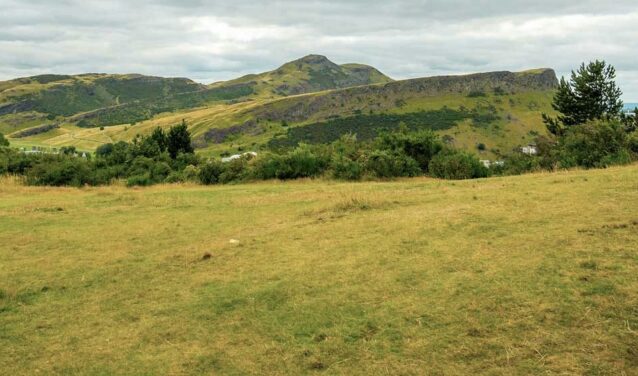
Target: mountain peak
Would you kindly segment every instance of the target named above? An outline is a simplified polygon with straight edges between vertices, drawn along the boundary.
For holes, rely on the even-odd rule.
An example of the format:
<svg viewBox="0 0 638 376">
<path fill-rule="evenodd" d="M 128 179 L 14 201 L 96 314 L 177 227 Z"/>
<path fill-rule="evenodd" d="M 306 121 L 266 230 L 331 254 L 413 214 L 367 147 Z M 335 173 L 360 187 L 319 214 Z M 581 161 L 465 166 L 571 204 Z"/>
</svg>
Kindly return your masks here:
<svg viewBox="0 0 638 376">
<path fill-rule="evenodd" d="M 311 64 L 317 64 L 332 63 L 326 56 L 314 54 L 310 54 L 299 59 L 296 61 Z"/>
</svg>

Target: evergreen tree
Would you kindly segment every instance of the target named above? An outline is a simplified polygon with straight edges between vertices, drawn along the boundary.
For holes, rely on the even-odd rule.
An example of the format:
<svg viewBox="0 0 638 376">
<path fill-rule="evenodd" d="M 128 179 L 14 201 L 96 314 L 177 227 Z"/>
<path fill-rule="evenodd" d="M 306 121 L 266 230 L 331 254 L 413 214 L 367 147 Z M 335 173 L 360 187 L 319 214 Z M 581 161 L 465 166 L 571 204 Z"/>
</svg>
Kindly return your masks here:
<svg viewBox="0 0 638 376">
<path fill-rule="evenodd" d="M 620 117 L 623 106 L 621 98 L 622 92 L 616 85 L 615 81 L 616 75 L 615 68 L 602 61 L 597 60 L 586 65 L 583 62 L 577 72 L 572 71 L 569 82 L 563 77 L 555 94 L 552 106 L 559 114 L 557 118 L 553 118 L 543 113 L 543 119 L 549 131 L 556 135 L 563 135 L 565 128 L 586 123 L 593 120 L 604 119 L 614 119 Z"/>
<path fill-rule="evenodd" d="M 158 146 L 161 152 L 163 152 L 167 150 L 168 142 L 167 136 L 166 135 L 162 128 L 158 127 L 153 131 L 153 132 L 150 137 Z"/>
<path fill-rule="evenodd" d="M 186 124 L 183 119 L 181 124 L 173 127 L 169 131 L 167 137 L 167 149 L 171 158 L 175 159 L 179 153 L 194 153 L 193 147 L 191 143 L 191 137 Z"/>
</svg>

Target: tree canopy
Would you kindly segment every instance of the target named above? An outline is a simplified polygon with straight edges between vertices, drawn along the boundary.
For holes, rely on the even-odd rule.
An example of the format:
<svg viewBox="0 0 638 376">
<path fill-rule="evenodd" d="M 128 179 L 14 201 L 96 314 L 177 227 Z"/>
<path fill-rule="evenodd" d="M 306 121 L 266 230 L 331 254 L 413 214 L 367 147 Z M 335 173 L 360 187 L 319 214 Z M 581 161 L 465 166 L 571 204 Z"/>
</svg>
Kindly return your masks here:
<svg viewBox="0 0 638 376">
<path fill-rule="evenodd" d="M 586 65 L 583 63 L 577 71 L 572 71 L 569 81 L 562 77 L 553 101 L 552 106 L 559 114 L 555 119 L 543 113 L 543 119 L 549 131 L 556 135 L 563 134 L 565 129 L 572 126 L 584 124 L 592 120 L 607 119 L 614 119 L 620 117 L 623 106 L 621 98 L 622 92 L 616 85 L 615 81 L 616 75 L 615 68 L 604 61 L 597 60 Z"/>
</svg>

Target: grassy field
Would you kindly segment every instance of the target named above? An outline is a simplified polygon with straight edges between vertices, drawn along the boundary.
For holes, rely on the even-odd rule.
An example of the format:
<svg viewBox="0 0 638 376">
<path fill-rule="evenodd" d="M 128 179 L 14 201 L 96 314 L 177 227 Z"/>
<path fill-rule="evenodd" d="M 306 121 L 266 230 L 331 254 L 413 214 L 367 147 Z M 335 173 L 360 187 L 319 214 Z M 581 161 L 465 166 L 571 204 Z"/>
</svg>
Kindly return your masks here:
<svg viewBox="0 0 638 376">
<path fill-rule="evenodd" d="M 132 190 L 120 186 L 81 189 L 24 187 L 6 178 L 0 185 L 0 373 L 10 375 L 59 374 L 216 374 L 473 375 L 551 374 L 637 375 L 638 367 L 638 165 L 594 171 L 577 171 L 458 182 L 418 178 L 393 182 L 344 183 L 309 181 L 212 187 L 192 186 L 163 186 Z"/>
</svg>

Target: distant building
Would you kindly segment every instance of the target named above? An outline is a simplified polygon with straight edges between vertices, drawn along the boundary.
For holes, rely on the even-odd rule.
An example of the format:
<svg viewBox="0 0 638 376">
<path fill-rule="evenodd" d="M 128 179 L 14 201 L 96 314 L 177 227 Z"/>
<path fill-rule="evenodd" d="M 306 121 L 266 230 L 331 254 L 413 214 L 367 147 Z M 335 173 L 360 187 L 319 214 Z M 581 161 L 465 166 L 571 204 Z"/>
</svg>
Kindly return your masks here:
<svg viewBox="0 0 638 376">
<path fill-rule="evenodd" d="M 505 162 L 501 160 L 492 161 L 490 160 L 480 160 L 481 163 L 487 168 L 497 167 L 501 167 L 505 165 Z"/>
<path fill-rule="evenodd" d="M 222 159 L 221 161 L 224 163 L 230 162 L 234 160 L 239 159 L 245 156 L 249 156 L 256 157 L 258 154 L 255 152 L 245 152 L 247 153 L 239 154 L 231 155 L 231 156 L 223 158 Z"/>
<path fill-rule="evenodd" d="M 530 155 L 536 155 L 538 154 L 538 150 L 536 146 L 529 144 L 531 145 L 524 146 L 520 149 L 523 154 Z"/>
</svg>

